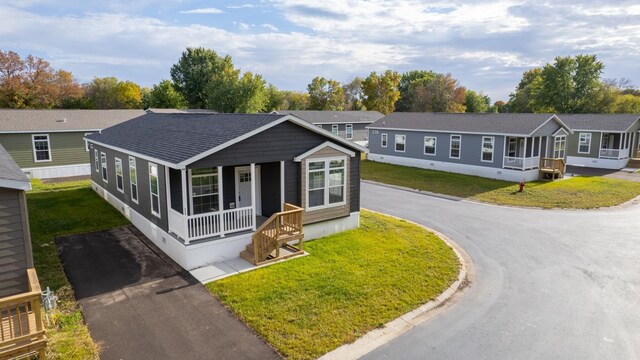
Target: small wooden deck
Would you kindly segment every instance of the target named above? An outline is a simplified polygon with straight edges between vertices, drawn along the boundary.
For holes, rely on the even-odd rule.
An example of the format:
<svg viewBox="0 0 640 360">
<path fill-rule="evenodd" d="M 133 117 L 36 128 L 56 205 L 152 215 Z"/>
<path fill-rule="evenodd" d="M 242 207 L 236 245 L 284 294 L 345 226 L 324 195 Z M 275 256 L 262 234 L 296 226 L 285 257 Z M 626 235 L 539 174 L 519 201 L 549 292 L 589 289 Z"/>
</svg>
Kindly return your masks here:
<svg viewBox="0 0 640 360">
<path fill-rule="evenodd" d="M 566 170 L 566 165 L 564 159 L 558 158 L 541 158 L 540 162 L 539 171 L 541 180 L 553 180 L 564 177 Z"/>
</svg>

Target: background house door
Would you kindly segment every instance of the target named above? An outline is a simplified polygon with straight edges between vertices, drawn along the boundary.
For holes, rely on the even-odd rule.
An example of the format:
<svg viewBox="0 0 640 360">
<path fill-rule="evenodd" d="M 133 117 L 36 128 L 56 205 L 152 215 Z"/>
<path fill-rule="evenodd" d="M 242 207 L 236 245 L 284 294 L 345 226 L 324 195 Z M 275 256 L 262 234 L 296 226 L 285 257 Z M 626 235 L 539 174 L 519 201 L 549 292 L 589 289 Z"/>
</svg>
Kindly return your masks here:
<svg viewBox="0 0 640 360">
<path fill-rule="evenodd" d="M 262 215 L 261 206 L 261 194 L 260 171 L 260 167 L 256 165 L 256 177 L 252 180 L 251 173 L 251 168 L 248 166 L 235 167 L 236 208 L 249 207 L 252 205 L 251 191 L 251 187 L 254 179 L 256 181 L 256 215 Z"/>
</svg>

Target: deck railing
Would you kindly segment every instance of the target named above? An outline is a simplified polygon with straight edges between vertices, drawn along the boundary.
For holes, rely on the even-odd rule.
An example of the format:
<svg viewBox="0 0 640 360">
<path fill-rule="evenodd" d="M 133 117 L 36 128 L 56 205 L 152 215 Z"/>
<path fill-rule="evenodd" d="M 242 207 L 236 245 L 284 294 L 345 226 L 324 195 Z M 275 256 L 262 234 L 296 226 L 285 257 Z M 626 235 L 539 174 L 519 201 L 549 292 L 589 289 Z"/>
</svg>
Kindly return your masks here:
<svg viewBox="0 0 640 360">
<path fill-rule="evenodd" d="M 563 158 L 542 158 L 540 162 L 540 168 L 541 178 L 545 174 L 549 174 L 552 179 L 564 177 L 566 169 L 566 164 Z"/>
<path fill-rule="evenodd" d="M 35 269 L 31 268 L 27 269 L 28 287 L 27 292 L 11 296 L 0 298 L 0 359 L 13 358 L 27 358 L 31 356 L 37 356 L 41 359 L 45 358 L 46 339 L 41 316 L 41 291 L 37 276 Z"/>
<path fill-rule="evenodd" d="M 516 157 L 504 156 L 504 163 L 503 167 L 508 168 L 520 170 L 524 170 L 533 169 L 537 168 L 540 160 L 540 156 L 532 157 Z"/>
<path fill-rule="evenodd" d="M 287 243 L 297 240 L 298 242 L 294 248 L 295 252 L 303 252 L 303 219 L 304 209 L 291 204 L 285 203 L 283 207 L 283 211 L 274 214 L 258 228 L 252 237 L 254 261 L 252 262 L 256 265 L 263 263 L 271 257 L 277 260 L 280 256 L 280 248 Z"/>
<path fill-rule="evenodd" d="M 629 149 L 625 149 L 600 149 L 599 156 L 600 158 L 621 159 L 627 158 L 629 153 Z"/>
<path fill-rule="evenodd" d="M 170 230 L 179 236 L 186 242 L 217 236 L 223 236 L 229 233 L 244 231 L 253 229 L 255 221 L 255 215 L 252 207 L 242 207 L 244 208 L 232 209 L 195 215 L 185 216 L 172 209 L 169 210 L 169 226 Z"/>
</svg>

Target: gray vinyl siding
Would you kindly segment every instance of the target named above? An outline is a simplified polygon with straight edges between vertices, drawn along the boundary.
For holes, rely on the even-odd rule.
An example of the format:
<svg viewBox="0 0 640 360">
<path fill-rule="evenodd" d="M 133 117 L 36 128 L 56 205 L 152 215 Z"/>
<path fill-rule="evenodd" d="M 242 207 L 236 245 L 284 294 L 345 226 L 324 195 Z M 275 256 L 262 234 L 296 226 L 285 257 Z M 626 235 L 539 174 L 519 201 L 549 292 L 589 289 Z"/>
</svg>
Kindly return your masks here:
<svg viewBox="0 0 640 360">
<path fill-rule="evenodd" d="M 479 166 L 498 168 L 502 167 L 504 148 L 504 136 L 496 135 L 437 133 L 424 131 L 415 131 L 381 130 L 375 129 L 370 131 L 369 151 L 374 154 L 394 156 L 426 160 L 446 162 Z M 493 160 L 492 162 L 485 162 L 481 161 L 482 148 L 482 139 L 484 136 L 495 137 Z M 460 159 L 450 158 L 450 135 L 461 135 Z M 428 155 L 424 154 L 424 136 L 431 136 L 437 138 L 436 151 L 436 155 Z M 395 151 L 395 135 L 406 135 L 406 143 L 405 152 L 401 152 Z M 381 135 L 384 133 L 388 134 L 388 143 L 386 148 L 381 147 Z"/>
<path fill-rule="evenodd" d="M 28 291 L 28 282 L 26 269 L 33 266 L 33 261 L 31 255 L 29 234 L 24 230 L 28 227 L 27 218 L 23 211 L 27 211 L 23 192 L 17 190 L 0 188 L 0 297 L 13 295 Z"/>
<path fill-rule="evenodd" d="M 96 144 L 91 144 L 95 149 L 106 154 L 107 160 L 108 183 L 105 183 L 102 178 L 100 164 L 97 173 L 95 170 L 93 147 L 90 152 L 91 160 L 91 176 L 93 181 L 102 187 L 107 189 L 109 193 L 118 199 L 162 229 L 168 231 L 167 199 L 166 193 L 165 167 L 157 163 L 158 169 L 159 190 L 160 206 L 160 218 L 151 213 L 151 207 L 149 175 L 149 161 L 136 157 L 137 178 L 138 190 L 138 202 L 137 204 L 131 200 L 130 182 L 129 175 L 129 155 L 121 152 L 102 147 Z M 123 175 L 124 193 L 120 192 L 116 186 L 115 157 L 121 158 L 123 165 Z"/>
<path fill-rule="evenodd" d="M 32 133 L 0 134 L 0 142 L 11 155 L 21 168 L 28 168 L 85 164 L 90 160 L 85 145 L 84 137 L 85 132 L 36 132 Z M 49 136 L 49 140 L 51 161 L 43 162 L 34 162 L 32 134 L 45 134 Z"/>
<path fill-rule="evenodd" d="M 567 136 L 567 156 L 583 157 L 592 158 L 599 158 L 599 149 L 601 144 L 602 134 L 598 132 L 580 131 L 576 131 L 572 134 Z M 579 148 L 579 138 L 581 133 L 591 133 L 591 143 L 590 152 L 587 154 L 578 152 Z"/>
<path fill-rule="evenodd" d="M 544 137 L 553 135 L 555 132 L 561 128 L 560 124 L 556 121 L 554 120 L 550 120 L 536 131 L 532 134 L 532 137 L 537 137 L 542 136 Z"/>
<path fill-rule="evenodd" d="M 368 141 L 368 129 L 365 128 L 371 123 L 353 123 L 353 137 L 350 141 Z M 334 124 L 338 126 L 338 136 L 346 139 L 346 127 L 347 123 Z M 313 124 L 317 126 L 321 125 L 323 129 L 331 132 L 333 124 L 329 123 L 325 123 L 321 124 Z"/>
</svg>

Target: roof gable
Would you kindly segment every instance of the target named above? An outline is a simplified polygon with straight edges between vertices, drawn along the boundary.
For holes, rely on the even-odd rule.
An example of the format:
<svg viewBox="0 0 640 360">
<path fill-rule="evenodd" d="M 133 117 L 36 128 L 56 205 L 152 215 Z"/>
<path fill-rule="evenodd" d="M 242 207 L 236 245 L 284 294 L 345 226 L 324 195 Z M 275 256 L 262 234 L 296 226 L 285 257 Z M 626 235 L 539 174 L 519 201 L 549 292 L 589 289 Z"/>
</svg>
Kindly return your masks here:
<svg viewBox="0 0 640 360">
<path fill-rule="evenodd" d="M 31 186 L 29 180 L 2 145 L 0 145 L 0 187 L 2 187 L 20 190 L 30 190 Z"/>
</svg>

